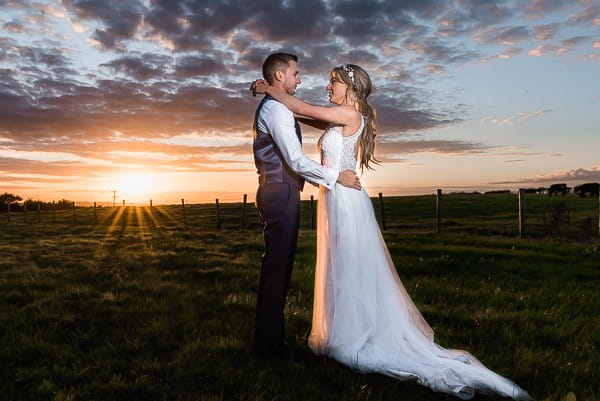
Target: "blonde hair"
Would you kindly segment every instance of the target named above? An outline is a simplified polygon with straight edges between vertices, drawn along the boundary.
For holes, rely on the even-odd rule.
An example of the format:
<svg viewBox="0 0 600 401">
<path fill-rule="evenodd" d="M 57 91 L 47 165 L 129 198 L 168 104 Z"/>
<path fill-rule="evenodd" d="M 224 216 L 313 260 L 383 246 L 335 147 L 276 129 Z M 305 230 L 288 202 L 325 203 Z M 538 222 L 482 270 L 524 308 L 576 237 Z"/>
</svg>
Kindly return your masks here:
<svg viewBox="0 0 600 401">
<path fill-rule="evenodd" d="M 352 64 L 346 64 L 339 67 L 335 67 L 332 71 L 334 78 L 338 78 L 348 86 L 347 96 L 350 95 L 355 98 L 357 109 L 363 116 L 365 120 L 364 128 L 359 140 L 359 163 L 361 170 L 374 168 L 369 164 L 380 164 L 374 154 L 376 132 L 377 132 L 375 120 L 376 118 L 376 110 L 368 103 L 367 99 L 371 92 L 373 87 L 368 73 L 360 66 Z"/>
</svg>

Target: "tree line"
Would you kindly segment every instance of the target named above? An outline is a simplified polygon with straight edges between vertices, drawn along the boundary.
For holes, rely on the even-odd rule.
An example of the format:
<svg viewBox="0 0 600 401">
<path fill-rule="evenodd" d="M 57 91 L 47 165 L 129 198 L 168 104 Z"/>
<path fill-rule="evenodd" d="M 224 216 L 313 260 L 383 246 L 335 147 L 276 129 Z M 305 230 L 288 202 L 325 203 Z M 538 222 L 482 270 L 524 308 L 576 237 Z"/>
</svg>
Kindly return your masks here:
<svg viewBox="0 0 600 401">
<path fill-rule="evenodd" d="M 46 202 L 39 200 L 33 200 L 31 197 L 24 200 L 21 196 L 5 192 L 4 194 L 0 194 L 0 211 L 5 213 L 8 209 L 8 205 L 10 204 L 10 210 L 15 212 L 22 211 L 25 206 L 27 210 L 38 210 L 38 206 L 40 210 L 61 210 L 72 208 L 73 201 L 65 199 L 51 202 Z"/>
</svg>

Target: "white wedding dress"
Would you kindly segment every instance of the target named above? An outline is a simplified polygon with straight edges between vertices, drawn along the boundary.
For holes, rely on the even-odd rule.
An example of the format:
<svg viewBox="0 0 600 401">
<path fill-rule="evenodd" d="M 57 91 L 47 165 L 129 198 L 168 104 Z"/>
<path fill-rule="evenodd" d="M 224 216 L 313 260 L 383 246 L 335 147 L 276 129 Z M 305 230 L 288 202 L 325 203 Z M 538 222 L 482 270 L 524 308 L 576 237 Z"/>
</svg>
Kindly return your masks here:
<svg viewBox="0 0 600 401">
<path fill-rule="evenodd" d="M 516 399 L 528 399 L 528 394 L 511 381 L 491 371 L 468 352 L 443 348 L 435 343 L 433 332 L 412 301 L 398 276 L 378 226 L 370 199 L 364 188 L 360 191 L 336 184 L 333 190 L 320 187 L 318 214 L 317 255 L 313 317 L 309 346 L 314 353 L 325 355 L 362 372 L 375 372 L 405 380 L 414 380 L 436 391 L 452 394 L 463 399 L 472 398 L 476 391 L 484 393 L 496 393 Z M 352 136 L 342 137 L 342 127 L 332 126 L 321 136 L 319 143 L 322 165 L 339 170 L 356 170 L 355 145 L 363 129 L 364 120 L 359 130 Z"/>
</svg>

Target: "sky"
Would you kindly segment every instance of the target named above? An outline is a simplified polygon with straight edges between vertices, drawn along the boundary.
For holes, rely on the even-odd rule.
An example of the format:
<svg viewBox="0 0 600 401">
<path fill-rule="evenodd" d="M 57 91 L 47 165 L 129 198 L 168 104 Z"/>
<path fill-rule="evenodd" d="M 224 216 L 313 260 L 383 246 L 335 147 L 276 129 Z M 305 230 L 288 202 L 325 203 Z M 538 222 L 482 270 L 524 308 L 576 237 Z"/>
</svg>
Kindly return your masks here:
<svg viewBox="0 0 600 401">
<path fill-rule="evenodd" d="M 327 105 L 326 86 L 331 68 L 347 63 L 362 65 L 370 75 L 376 89 L 368 100 L 377 110 L 377 154 L 382 164 L 360 176 L 370 195 L 431 194 L 437 187 L 449 192 L 537 187 L 564 182 L 572 185 L 600 180 L 600 0 L 397 0 L 393 1 L 289 0 L 130 0 L 0 0 L 0 191 L 35 199 L 110 202 L 116 189 L 117 201 L 171 203 L 183 198 L 188 202 L 239 201 L 245 192 L 252 198 L 258 184 L 252 156 L 252 119 L 260 99 L 249 95 L 248 86 L 260 76 L 261 61 L 274 50 L 297 53 L 302 82 L 295 95 L 314 104 Z M 304 128 L 304 152 L 318 161 L 316 146 L 320 131 Z M 302 196 L 316 194 L 315 188 L 309 185 Z"/>
</svg>

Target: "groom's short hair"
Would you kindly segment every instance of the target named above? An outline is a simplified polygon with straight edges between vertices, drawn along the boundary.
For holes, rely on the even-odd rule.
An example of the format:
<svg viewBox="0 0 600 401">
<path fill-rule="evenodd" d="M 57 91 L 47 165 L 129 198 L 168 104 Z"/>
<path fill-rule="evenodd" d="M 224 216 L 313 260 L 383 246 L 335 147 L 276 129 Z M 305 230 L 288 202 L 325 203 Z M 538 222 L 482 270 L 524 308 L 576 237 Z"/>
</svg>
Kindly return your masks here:
<svg viewBox="0 0 600 401">
<path fill-rule="evenodd" d="M 279 52 L 270 54 L 263 63 L 262 67 L 262 71 L 263 77 L 269 84 L 273 84 L 275 71 L 281 71 L 285 72 L 288 66 L 290 61 L 298 62 L 298 57 L 294 54 Z"/>
</svg>

